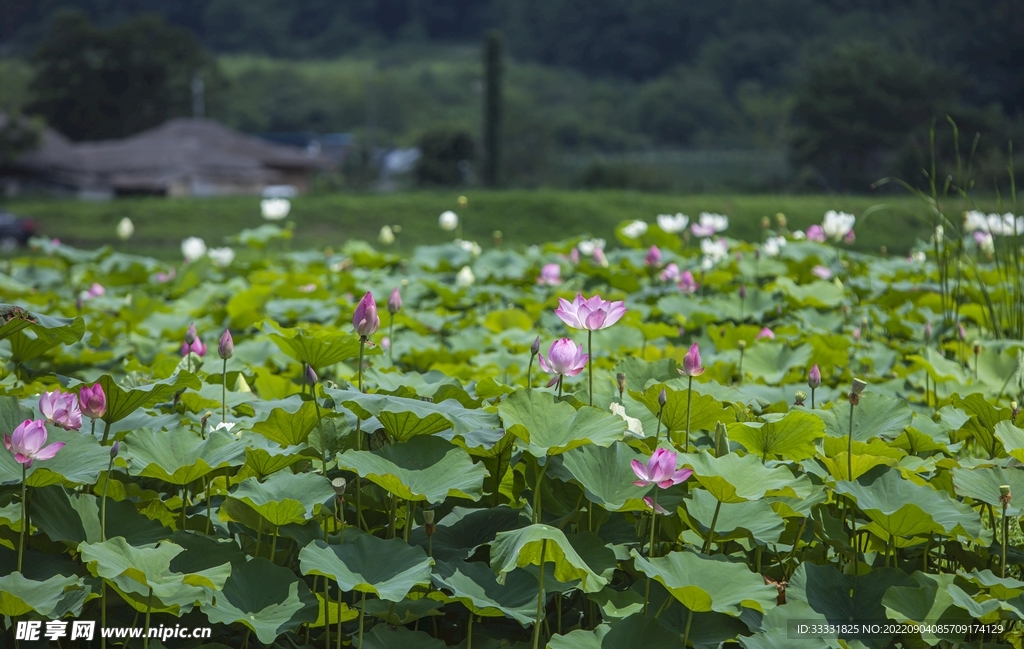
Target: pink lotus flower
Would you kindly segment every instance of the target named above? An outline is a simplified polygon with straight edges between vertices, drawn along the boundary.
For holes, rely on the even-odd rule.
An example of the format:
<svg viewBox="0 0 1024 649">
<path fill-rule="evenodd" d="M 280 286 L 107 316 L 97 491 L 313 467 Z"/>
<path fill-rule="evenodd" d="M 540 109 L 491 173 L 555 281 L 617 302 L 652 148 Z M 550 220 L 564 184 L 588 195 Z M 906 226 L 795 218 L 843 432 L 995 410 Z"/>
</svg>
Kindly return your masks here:
<svg viewBox="0 0 1024 649">
<path fill-rule="evenodd" d="M 92 386 L 84 386 L 80 389 L 78 398 L 80 403 L 82 415 L 94 419 L 102 418 L 105 413 L 106 407 L 106 399 L 105 394 L 101 385 L 98 383 Z"/>
<path fill-rule="evenodd" d="M 157 272 L 154 276 L 154 280 L 158 283 L 165 283 L 175 278 L 176 272 L 174 268 L 172 268 L 167 272 Z"/>
<path fill-rule="evenodd" d="M 3 436 L 3 442 L 6 449 L 14 455 L 14 459 L 26 468 L 30 468 L 34 460 L 45 460 L 52 459 L 66 444 L 58 441 L 45 447 L 48 436 L 44 420 L 26 420 L 14 429 L 12 434 Z"/>
<path fill-rule="evenodd" d="M 603 251 L 600 247 L 595 247 L 593 254 L 593 259 L 595 264 L 602 267 L 607 267 L 609 263 Z"/>
<path fill-rule="evenodd" d="M 679 286 L 683 293 L 691 294 L 696 292 L 699 287 L 698 283 L 696 282 L 692 273 L 688 270 L 682 272 L 679 281 Z"/>
<path fill-rule="evenodd" d="M 562 283 L 562 279 L 560 275 L 560 266 L 556 263 L 550 263 L 543 266 L 537 281 L 538 284 L 553 286 L 558 285 Z"/>
<path fill-rule="evenodd" d="M 387 303 L 387 308 L 390 314 L 397 314 L 401 309 L 403 304 L 400 293 L 399 287 L 395 287 L 389 296 Z"/>
<path fill-rule="evenodd" d="M 93 299 L 104 295 L 106 291 L 102 285 L 98 283 L 93 283 L 88 290 L 82 292 L 81 297 L 85 300 Z"/>
<path fill-rule="evenodd" d="M 847 244 L 851 244 L 855 242 L 856 235 L 853 229 L 846 233 L 843 238 L 843 242 Z"/>
<path fill-rule="evenodd" d="M 808 386 L 813 389 L 815 389 L 821 385 L 821 373 L 819 368 L 816 363 L 809 372 L 808 379 Z"/>
<path fill-rule="evenodd" d="M 812 268 L 812 274 L 819 278 L 823 280 L 831 279 L 832 275 L 832 271 L 828 268 L 822 265 L 817 265 Z"/>
<path fill-rule="evenodd" d="M 183 357 L 187 356 L 191 352 L 203 358 L 207 352 L 207 347 L 197 335 L 192 342 L 183 341 L 181 348 L 181 356 Z"/>
<path fill-rule="evenodd" d="M 66 430 L 79 430 L 82 425 L 82 414 L 79 407 L 78 398 L 75 393 L 63 393 L 59 391 L 43 392 L 39 401 L 39 407 L 40 413 L 45 419 Z"/>
<path fill-rule="evenodd" d="M 821 225 L 815 224 L 809 227 L 806 232 L 806 236 L 808 240 L 821 243 L 826 241 L 826 235 Z"/>
<path fill-rule="evenodd" d="M 683 363 L 683 369 L 679 372 L 691 378 L 703 373 L 705 369 L 702 365 L 702 361 L 700 355 L 697 343 L 694 343 L 684 356 Z"/>
<path fill-rule="evenodd" d="M 573 264 L 578 264 L 580 260 L 580 253 L 578 248 L 574 247 L 571 251 L 569 256 L 570 260 Z"/>
<path fill-rule="evenodd" d="M 618 321 L 625 314 L 626 309 L 622 301 L 611 302 L 603 299 L 598 295 L 586 299 L 579 293 L 571 304 L 563 298 L 559 298 L 559 306 L 554 313 L 568 326 L 572 328 L 594 331 L 610 327 Z"/>
<path fill-rule="evenodd" d="M 661 262 L 662 254 L 660 250 L 656 245 L 652 245 L 649 250 L 645 258 L 645 264 L 648 266 L 656 266 Z"/>
<path fill-rule="evenodd" d="M 381 348 L 387 352 L 390 348 L 390 339 L 386 336 L 384 337 L 383 337 L 380 343 Z"/>
<path fill-rule="evenodd" d="M 756 340 L 767 339 L 774 340 L 775 336 L 774 332 L 768 327 L 764 327 L 756 336 Z"/>
<path fill-rule="evenodd" d="M 375 301 L 371 293 L 367 292 L 360 301 L 357 306 L 354 313 L 352 322 L 357 334 L 364 338 L 370 336 L 378 330 L 380 322 Z"/>
<path fill-rule="evenodd" d="M 693 473 L 691 469 L 683 469 L 677 470 L 677 454 L 664 448 L 658 447 L 654 452 L 645 465 L 636 459 L 632 460 L 631 465 L 634 472 L 638 478 L 633 484 L 639 487 L 647 487 L 656 483 L 659 488 L 664 489 L 680 483 L 689 478 Z"/>
<path fill-rule="evenodd" d="M 539 364 L 544 371 L 555 375 L 550 385 L 556 383 L 559 377 L 564 375 L 571 376 L 576 376 L 585 368 L 590 355 L 583 352 L 583 345 L 578 345 L 570 339 L 564 338 L 552 342 L 546 359 L 543 354 L 539 354 Z"/>
<path fill-rule="evenodd" d="M 669 263 L 659 276 L 662 282 L 674 282 L 680 280 L 680 271 L 676 263 Z"/>
<path fill-rule="evenodd" d="M 696 223 L 691 226 L 692 233 L 696 237 L 710 237 L 716 234 L 717 230 L 711 226 Z"/>
</svg>

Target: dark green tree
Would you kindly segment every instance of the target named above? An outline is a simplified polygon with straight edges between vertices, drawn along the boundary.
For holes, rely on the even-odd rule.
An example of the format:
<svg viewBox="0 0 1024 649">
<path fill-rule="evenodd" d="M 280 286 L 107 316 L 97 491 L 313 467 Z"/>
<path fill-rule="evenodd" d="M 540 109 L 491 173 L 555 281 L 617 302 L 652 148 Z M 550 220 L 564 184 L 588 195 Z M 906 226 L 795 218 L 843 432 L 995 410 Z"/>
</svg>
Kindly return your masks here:
<svg viewBox="0 0 1024 649">
<path fill-rule="evenodd" d="M 0 167 L 9 162 L 19 154 L 37 146 L 41 138 L 41 131 L 40 124 L 17 113 L 10 113 L 0 112 Z"/>
<path fill-rule="evenodd" d="M 503 91 L 502 87 L 504 70 L 504 41 L 500 33 L 493 31 L 487 35 L 484 54 L 485 64 L 484 126 L 484 158 L 483 181 L 487 187 L 496 187 L 500 184 L 502 127 L 503 119 Z"/>
<path fill-rule="evenodd" d="M 148 15 L 132 19 L 109 29 L 96 27 L 80 12 L 64 12 L 56 18 L 49 34 L 31 58 L 37 72 L 29 88 L 34 98 L 28 110 L 42 116 L 51 126 L 72 139 L 85 140 L 122 137 L 160 124 L 172 117 L 185 116 L 192 114 L 191 80 L 197 73 L 203 76 L 207 94 L 215 93 L 221 79 L 215 61 L 205 53 L 194 35 L 184 28 L 169 26 L 158 16 Z"/>
<path fill-rule="evenodd" d="M 475 147 L 472 136 L 463 130 L 438 129 L 426 133 L 420 139 L 418 145 L 422 154 L 416 166 L 416 177 L 419 184 L 427 186 L 435 185 L 454 186 L 463 182 L 473 160 Z"/>
<path fill-rule="evenodd" d="M 890 51 L 869 43 L 841 46 L 831 54 L 814 60 L 808 67 L 806 77 L 797 89 L 797 97 L 793 113 L 795 129 L 791 147 L 791 158 L 808 184 L 835 191 L 865 191 L 875 182 L 890 172 L 895 153 L 913 132 L 925 129 L 936 119 L 942 119 L 955 107 L 959 90 L 955 74 L 941 69 L 911 54 Z"/>
</svg>

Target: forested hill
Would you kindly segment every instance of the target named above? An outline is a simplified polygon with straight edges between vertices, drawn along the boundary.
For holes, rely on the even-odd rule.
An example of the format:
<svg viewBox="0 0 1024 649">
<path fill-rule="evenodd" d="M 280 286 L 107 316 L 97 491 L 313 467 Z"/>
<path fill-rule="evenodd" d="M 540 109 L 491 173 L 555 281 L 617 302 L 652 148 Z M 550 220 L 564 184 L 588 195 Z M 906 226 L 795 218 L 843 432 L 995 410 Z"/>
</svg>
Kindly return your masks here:
<svg viewBox="0 0 1024 649">
<path fill-rule="evenodd" d="M 521 60 L 575 68 L 591 74 L 646 80 L 685 64 L 711 68 L 728 88 L 751 78 L 769 87 L 785 87 L 803 59 L 827 52 L 839 40 L 870 40 L 913 52 L 942 66 L 963 66 L 974 100 L 983 105 L 997 100 L 1010 115 L 1024 106 L 1024 14 L 1019 0 L 863 0 L 535 0 L 223 0 L 4 0 L 0 21 L 0 52 L 10 55 L 29 52 L 45 35 L 49 19 L 62 8 L 78 8 L 100 24 L 113 24 L 142 13 L 157 13 L 197 34 L 206 46 L 217 53 L 246 53 L 299 58 L 324 58 L 403 41 L 478 42 L 485 31 L 496 26 L 504 32 L 512 54 Z"/>
</svg>

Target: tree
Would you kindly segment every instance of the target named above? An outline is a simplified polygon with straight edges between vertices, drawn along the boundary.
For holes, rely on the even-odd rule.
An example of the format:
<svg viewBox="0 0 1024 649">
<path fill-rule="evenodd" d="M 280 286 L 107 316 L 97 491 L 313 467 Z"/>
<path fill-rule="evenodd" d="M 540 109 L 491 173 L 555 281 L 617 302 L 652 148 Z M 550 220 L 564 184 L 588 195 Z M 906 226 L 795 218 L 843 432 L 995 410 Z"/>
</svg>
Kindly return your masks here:
<svg viewBox="0 0 1024 649">
<path fill-rule="evenodd" d="M 416 169 L 417 182 L 422 185 L 435 185 L 454 186 L 462 183 L 473 159 L 475 146 L 471 134 L 460 130 L 438 129 L 426 133 L 421 137 L 418 145 L 421 153 Z"/>
<path fill-rule="evenodd" d="M 160 17 L 149 15 L 135 18 L 110 29 L 96 27 L 80 12 L 64 12 L 57 17 L 50 32 L 31 59 L 37 72 L 29 88 L 34 98 L 29 110 L 45 118 L 51 126 L 72 139 L 85 140 L 122 137 L 156 126 L 173 117 L 190 115 L 192 111 L 191 82 L 196 73 L 203 75 L 207 91 L 216 90 L 221 80 L 215 61 L 206 54 L 193 34 L 184 28 L 167 26 Z"/>
<path fill-rule="evenodd" d="M 16 113 L 10 114 L 0 111 L 0 168 L 20 154 L 37 146 L 41 138 L 41 129 L 39 124 Z"/>
<path fill-rule="evenodd" d="M 484 166 L 483 181 L 487 187 L 496 187 L 500 181 L 502 123 L 503 111 L 503 102 L 502 89 L 504 60 L 504 43 L 500 33 L 492 32 L 487 35 L 484 54 L 485 64 L 484 129 Z"/>
<path fill-rule="evenodd" d="M 875 45 L 854 44 L 840 47 L 833 54 L 815 59 L 798 89 L 793 115 L 796 127 L 791 145 L 791 159 L 805 177 L 826 190 L 863 191 L 889 172 L 894 153 L 916 129 L 926 128 L 936 119 L 942 119 L 956 104 L 958 89 L 954 74 L 946 74 L 928 62 L 910 54 L 889 51 Z"/>
</svg>

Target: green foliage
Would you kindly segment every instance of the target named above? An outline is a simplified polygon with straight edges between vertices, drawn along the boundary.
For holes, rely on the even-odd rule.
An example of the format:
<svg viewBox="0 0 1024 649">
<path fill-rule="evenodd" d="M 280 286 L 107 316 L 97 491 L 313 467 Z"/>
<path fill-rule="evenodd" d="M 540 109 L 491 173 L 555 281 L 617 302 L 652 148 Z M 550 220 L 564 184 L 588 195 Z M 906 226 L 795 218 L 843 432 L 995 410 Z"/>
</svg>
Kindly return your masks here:
<svg viewBox="0 0 1024 649">
<path fill-rule="evenodd" d="M 453 186 L 465 183 L 465 171 L 474 158 L 475 145 L 472 137 L 468 132 L 442 129 L 430 131 L 422 136 L 418 143 L 421 154 L 416 167 L 416 177 L 419 184 L 428 186 L 432 185 Z"/>
</svg>

